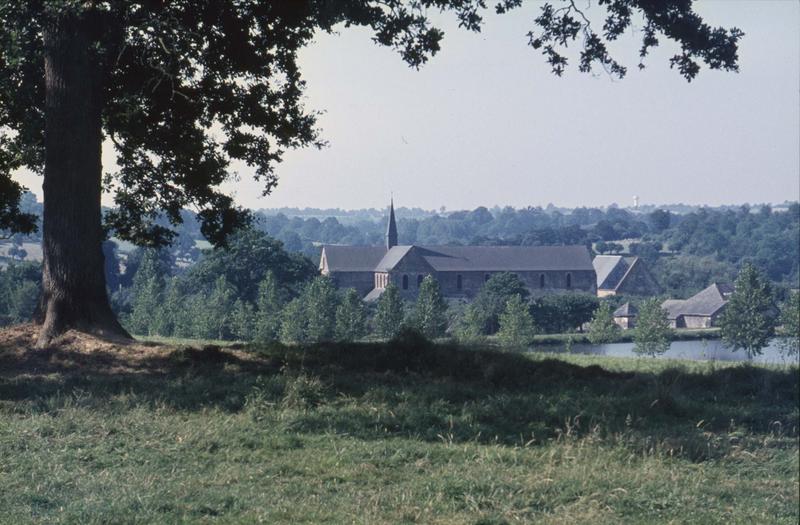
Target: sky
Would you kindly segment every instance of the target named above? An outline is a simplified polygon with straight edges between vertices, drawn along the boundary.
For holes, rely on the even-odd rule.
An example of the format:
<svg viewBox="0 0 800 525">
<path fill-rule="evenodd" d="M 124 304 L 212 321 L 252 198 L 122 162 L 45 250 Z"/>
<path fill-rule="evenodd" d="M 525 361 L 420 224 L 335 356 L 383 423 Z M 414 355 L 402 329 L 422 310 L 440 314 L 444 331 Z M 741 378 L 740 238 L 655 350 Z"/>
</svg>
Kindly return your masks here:
<svg viewBox="0 0 800 525">
<path fill-rule="evenodd" d="M 303 207 L 359 209 L 385 206 L 392 194 L 397 205 L 433 209 L 472 209 L 479 206 L 579 206 L 630 205 L 635 195 L 641 204 L 725 204 L 777 202 L 800 199 L 800 2 L 793 0 L 721 0 L 697 2 L 695 8 L 711 26 L 738 27 L 747 33 L 740 43 L 740 74 L 704 70 L 689 84 L 667 62 L 677 49 L 663 38 L 640 72 L 636 67 L 642 34 L 630 29 L 613 48 L 615 57 L 628 67 L 628 75 L 620 81 L 602 73 L 591 75 L 578 72 L 574 60 L 562 78 L 553 76 L 540 53 L 525 45 L 539 2 L 501 16 L 488 12 L 482 33 L 474 34 L 458 28 L 452 16 L 434 14 L 435 22 L 446 31 L 441 51 L 419 71 L 407 67 L 395 52 L 372 43 L 369 30 L 342 27 L 337 35 L 319 34 L 299 58 L 308 85 L 305 104 L 309 109 L 323 112 L 318 121 L 327 148 L 289 151 L 277 171 L 281 181 L 271 195 L 263 198 L 247 166 L 237 166 L 239 181 L 226 186 L 240 204 L 250 208 Z M 17 177 L 39 194 L 40 180 L 22 173 Z M 603 10 L 585 0 L 590 15 L 601 15 Z M 104 157 L 107 166 L 113 157 L 107 152 Z"/>
</svg>

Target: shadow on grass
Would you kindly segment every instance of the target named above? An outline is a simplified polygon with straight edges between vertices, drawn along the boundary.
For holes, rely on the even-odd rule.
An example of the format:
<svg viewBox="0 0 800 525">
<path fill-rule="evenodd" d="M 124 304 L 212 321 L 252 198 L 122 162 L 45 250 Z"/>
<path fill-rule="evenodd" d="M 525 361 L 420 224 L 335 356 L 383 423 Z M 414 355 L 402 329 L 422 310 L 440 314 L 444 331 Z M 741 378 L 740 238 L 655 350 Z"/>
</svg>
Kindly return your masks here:
<svg viewBox="0 0 800 525">
<path fill-rule="evenodd" d="M 658 373 L 638 371 L 614 372 L 598 366 L 577 366 L 558 359 L 533 360 L 521 355 L 432 343 L 409 334 L 403 339 L 387 343 L 323 344 L 292 348 L 279 345 L 253 346 L 238 353 L 212 346 L 165 351 L 132 363 L 123 352 L 88 353 L 63 350 L 31 351 L 11 357 L 0 352 L 0 410 L 24 414 L 56 411 L 80 396 L 81 405 L 100 410 L 121 410 L 134 406 L 155 406 L 178 410 L 215 409 L 226 412 L 248 412 L 266 428 L 277 425 L 289 432 L 313 434 L 338 433 L 365 439 L 407 437 L 430 441 L 529 444 L 555 439 L 588 438 L 620 443 L 643 453 L 659 450 L 700 461 L 726 453 L 733 447 L 747 447 L 746 442 L 772 440 L 773 446 L 795 446 L 798 433 L 798 368 L 780 370 L 744 365 L 694 372 L 681 368 L 661 369 Z"/>
</svg>

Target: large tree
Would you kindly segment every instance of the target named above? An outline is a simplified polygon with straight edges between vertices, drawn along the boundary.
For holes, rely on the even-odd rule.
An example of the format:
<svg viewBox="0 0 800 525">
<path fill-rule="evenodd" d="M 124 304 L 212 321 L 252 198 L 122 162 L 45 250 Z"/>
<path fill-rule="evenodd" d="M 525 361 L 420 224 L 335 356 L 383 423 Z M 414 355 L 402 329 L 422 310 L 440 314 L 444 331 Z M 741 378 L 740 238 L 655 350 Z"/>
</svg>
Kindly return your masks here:
<svg viewBox="0 0 800 525">
<path fill-rule="evenodd" d="M 181 208 L 196 207 L 204 236 L 218 245 L 250 216 L 218 187 L 232 176 L 231 161 L 240 161 L 252 167 L 266 194 L 276 185 L 275 167 L 286 149 L 320 143 L 313 114 L 301 105 L 304 85 L 297 63 L 297 51 L 310 42 L 316 31 L 330 31 L 339 24 L 371 27 L 376 43 L 397 49 L 408 64 L 416 68 L 438 51 L 444 33 L 430 24 L 429 10 L 452 11 L 464 28 L 478 32 L 487 9 L 485 0 L 172 0 L 0 0 L 0 227 L 8 231 L 32 231 L 35 220 L 19 209 L 22 187 L 11 179 L 11 172 L 24 166 L 44 175 L 43 268 L 40 345 L 72 326 L 99 334 L 127 336 L 110 310 L 104 281 L 101 242 L 110 228 L 116 236 L 142 244 L 167 244 L 174 232 L 155 221 L 162 214 L 174 225 L 181 221 Z M 700 61 L 714 69 L 736 70 L 739 29 L 710 28 L 692 9 L 691 0 L 599 0 L 603 29 L 595 28 L 572 0 L 541 5 L 527 42 L 544 54 L 554 73 L 561 76 L 567 64 L 566 45 L 578 41 L 578 69 L 590 72 L 595 65 L 620 78 L 627 70 L 609 55 L 606 45 L 634 23 L 642 27 L 642 60 L 662 35 L 679 43 L 681 50 L 670 61 L 689 81 L 698 73 Z M 118 170 L 104 175 L 100 157 L 105 138 L 114 146 Z M 100 200 L 102 188 L 114 193 L 116 207 L 102 218 Z M 494 10 L 501 13 L 522 7 L 522 0 L 499 0 Z"/>
</svg>

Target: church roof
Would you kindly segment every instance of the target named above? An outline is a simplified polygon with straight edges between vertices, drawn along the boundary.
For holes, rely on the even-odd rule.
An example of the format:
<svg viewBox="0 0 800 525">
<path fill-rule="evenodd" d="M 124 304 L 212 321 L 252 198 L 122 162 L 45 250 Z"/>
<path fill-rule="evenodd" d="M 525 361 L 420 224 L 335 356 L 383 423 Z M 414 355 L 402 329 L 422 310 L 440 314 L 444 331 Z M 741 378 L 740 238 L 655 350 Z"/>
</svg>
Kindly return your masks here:
<svg viewBox="0 0 800 525">
<path fill-rule="evenodd" d="M 386 251 L 383 257 L 373 269 L 377 271 L 388 271 L 395 267 L 406 255 L 414 246 L 395 246 Z"/>
<path fill-rule="evenodd" d="M 324 245 L 323 250 L 329 271 L 351 272 L 360 271 L 374 271 L 377 265 L 386 253 L 387 249 L 381 246 L 356 246 L 334 245 Z"/>
<path fill-rule="evenodd" d="M 622 283 L 629 271 L 638 260 L 638 257 L 627 257 L 616 255 L 597 255 L 592 262 L 597 275 L 597 287 L 601 290 L 616 290 Z"/>
<path fill-rule="evenodd" d="M 536 271 L 559 270 L 593 270 L 590 254 L 586 246 L 433 246 L 420 248 L 426 251 L 422 253 L 423 258 L 437 271 Z"/>
<path fill-rule="evenodd" d="M 323 246 L 329 271 L 390 271 L 413 250 L 418 255 L 436 271 L 542 271 L 555 270 L 590 271 L 594 269 L 588 249 L 584 246 L 398 246 L 388 249 L 381 247 L 339 246 Z"/>
<path fill-rule="evenodd" d="M 389 218 L 387 226 L 386 241 L 386 247 L 391 248 L 397 246 L 398 242 L 398 235 L 396 222 L 394 209 L 393 204 L 393 198 L 390 202 L 390 211 Z"/>
</svg>

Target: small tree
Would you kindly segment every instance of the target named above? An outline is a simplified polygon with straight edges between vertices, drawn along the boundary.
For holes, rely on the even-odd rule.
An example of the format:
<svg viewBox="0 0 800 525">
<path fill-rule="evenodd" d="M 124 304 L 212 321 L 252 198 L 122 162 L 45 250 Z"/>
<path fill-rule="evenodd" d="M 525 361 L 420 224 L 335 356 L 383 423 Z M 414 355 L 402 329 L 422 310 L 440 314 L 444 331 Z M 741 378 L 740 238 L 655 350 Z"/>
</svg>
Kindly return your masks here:
<svg viewBox="0 0 800 525">
<path fill-rule="evenodd" d="M 499 318 L 499 329 L 497 333 L 499 340 L 504 347 L 513 348 L 523 348 L 531 342 L 535 333 L 534 321 L 531 315 L 528 303 L 519 295 L 514 295 L 507 301 L 506 306 Z"/>
<path fill-rule="evenodd" d="M 254 332 L 254 322 L 255 314 L 253 306 L 248 302 L 237 299 L 234 304 L 230 320 L 230 331 L 234 338 L 241 341 L 248 341 L 252 340 Z"/>
<path fill-rule="evenodd" d="M 277 280 L 273 272 L 268 271 L 259 285 L 254 322 L 254 336 L 256 341 L 263 342 L 274 341 L 278 339 L 281 325 L 281 311 L 283 304 L 280 291 Z"/>
<path fill-rule="evenodd" d="M 378 300 L 374 322 L 376 334 L 380 337 L 390 339 L 396 336 L 399 332 L 403 325 L 404 315 L 404 307 L 403 302 L 399 295 L 399 291 L 395 285 L 390 283 L 386 287 L 383 293 Z"/>
<path fill-rule="evenodd" d="M 336 326 L 335 331 L 337 340 L 347 342 L 356 340 L 364 336 L 366 332 L 366 315 L 363 303 L 357 291 L 350 287 L 345 293 L 343 298 L 336 310 Z"/>
<path fill-rule="evenodd" d="M 11 290 L 9 300 L 9 316 L 12 322 L 26 322 L 30 320 L 34 313 L 41 288 L 39 284 L 30 280 L 24 280 Z"/>
<path fill-rule="evenodd" d="M 620 328 L 614 321 L 613 314 L 610 303 L 603 301 L 595 311 L 594 316 L 590 324 L 588 335 L 589 341 L 593 344 L 607 344 L 612 343 L 618 340 L 620 335 Z"/>
<path fill-rule="evenodd" d="M 773 294 L 769 282 L 750 264 L 744 264 L 735 282 L 735 288 L 722 314 L 720 322 L 722 339 L 724 343 L 734 350 L 744 349 L 750 358 L 761 354 L 763 348 L 768 345 L 770 340 L 775 335 L 776 319 L 774 313 Z"/>
<path fill-rule="evenodd" d="M 472 304 L 474 319 L 481 322 L 481 332 L 487 334 L 495 334 L 499 327 L 499 317 L 506 307 L 507 301 L 517 294 L 524 300 L 528 297 L 528 290 L 516 274 L 505 272 L 493 274 L 480 290 Z"/>
<path fill-rule="evenodd" d="M 156 334 L 156 326 L 162 303 L 165 284 L 163 269 L 160 264 L 158 252 L 151 249 L 144 252 L 141 262 L 132 282 L 132 293 L 133 297 L 131 314 L 128 320 L 128 328 L 132 333 L 150 335 Z"/>
<path fill-rule="evenodd" d="M 458 323 L 456 333 L 458 340 L 467 343 L 475 343 L 481 341 L 484 337 L 482 332 L 484 319 L 480 312 L 475 308 L 473 304 L 469 304 L 465 309 Z"/>
<path fill-rule="evenodd" d="M 155 325 L 155 330 L 159 335 L 166 336 L 186 334 L 187 303 L 180 286 L 180 281 L 178 277 L 174 277 L 169 280 L 156 316 Z"/>
<path fill-rule="evenodd" d="M 798 355 L 800 352 L 800 293 L 794 291 L 782 306 L 780 322 L 782 327 L 781 333 L 783 337 L 780 342 L 780 346 L 785 353 L 790 356 Z"/>
<path fill-rule="evenodd" d="M 307 325 L 305 309 L 302 298 L 295 298 L 287 304 L 283 311 L 281 316 L 282 320 L 279 333 L 280 340 L 285 343 L 302 343 L 306 341 L 306 331 Z"/>
<path fill-rule="evenodd" d="M 552 294 L 536 299 L 532 304 L 532 313 L 536 321 L 536 325 L 540 333 L 564 333 L 582 329 L 583 325 L 591 321 L 593 315 L 599 304 L 597 297 L 583 293 L 568 293 L 564 294 Z"/>
<path fill-rule="evenodd" d="M 662 308 L 658 298 L 651 298 L 642 303 L 640 308 L 636 326 L 633 330 L 634 347 L 633 351 L 638 354 L 654 357 L 664 353 L 669 349 L 672 333 L 666 311 Z"/>
<path fill-rule="evenodd" d="M 230 330 L 230 325 L 234 304 L 235 291 L 223 274 L 217 278 L 211 291 L 206 300 L 205 330 L 207 335 L 221 340 L 225 339 Z"/>
<path fill-rule="evenodd" d="M 414 327 L 427 338 L 431 339 L 443 336 L 447 327 L 447 304 L 443 297 L 438 283 L 431 275 L 427 275 L 421 283 L 413 314 L 412 315 Z"/>
<path fill-rule="evenodd" d="M 335 331 L 335 315 L 337 304 L 337 296 L 335 287 L 328 277 L 318 276 L 310 283 L 303 294 L 307 320 L 307 340 L 312 342 L 329 341 L 334 339 Z"/>
<path fill-rule="evenodd" d="M 12 244 L 8 251 L 8 256 L 13 259 L 21 261 L 27 257 L 27 251 L 23 247 L 22 239 L 20 235 L 16 235 L 12 237 Z"/>
</svg>

